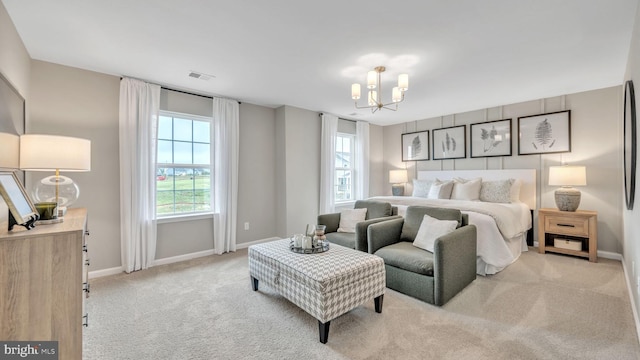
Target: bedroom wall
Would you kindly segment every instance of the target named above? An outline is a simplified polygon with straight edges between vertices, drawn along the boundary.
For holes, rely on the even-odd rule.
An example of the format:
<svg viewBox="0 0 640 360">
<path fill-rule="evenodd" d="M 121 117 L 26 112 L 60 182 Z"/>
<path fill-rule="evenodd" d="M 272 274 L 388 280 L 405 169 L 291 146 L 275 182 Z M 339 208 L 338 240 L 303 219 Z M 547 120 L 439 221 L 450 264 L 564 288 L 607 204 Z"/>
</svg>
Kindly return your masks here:
<svg viewBox="0 0 640 360">
<path fill-rule="evenodd" d="M 384 128 L 385 169 L 408 168 L 410 179 L 415 178 L 417 170 L 468 169 L 508 169 L 531 168 L 536 169 L 538 178 L 537 203 L 538 208 L 555 208 L 553 194 L 555 187 L 548 186 L 548 167 L 564 163 L 587 166 L 587 186 L 580 188 L 582 194 L 581 209 L 590 209 L 598 211 L 598 250 L 615 254 L 622 254 L 622 232 L 621 211 L 623 200 L 622 189 L 621 106 L 622 87 L 618 86 L 608 88 L 514 104 L 404 123 Z M 538 114 L 571 109 L 572 152 L 561 154 L 529 155 L 518 156 L 517 139 L 517 117 Z M 434 160 L 415 162 L 401 162 L 401 133 L 433 129 L 467 123 L 467 158 L 452 160 Z M 469 138 L 469 123 L 512 118 L 512 156 L 489 158 L 470 158 L 468 146 Z M 385 190 L 384 195 L 391 195 L 390 188 Z M 406 190 L 409 194 L 413 188 L 409 185 Z M 388 170 L 383 176 L 388 180 Z M 534 233 L 537 237 L 537 230 L 534 226 Z"/>
<path fill-rule="evenodd" d="M 0 2 L 0 72 L 25 99 L 27 104 L 30 104 L 29 93 L 29 89 L 30 67 L 31 59 L 19 35 L 2 2 Z M 7 220 L 8 214 L 8 209 L 4 201 L 0 201 L 0 222 Z M 25 117 L 29 118 L 28 108 Z"/>
<path fill-rule="evenodd" d="M 88 207 L 89 213 L 90 241 L 92 262 L 91 271 L 120 267 L 119 173 L 118 154 L 118 131 L 119 77 L 79 69 L 40 61 L 32 61 L 31 82 L 32 101 L 27 104 L 33 115 L 28 125 L 31 133 L 46 133 L 82 137 L 92 141 L 92 172 L 71 174 L 79 184 L 81 191 L 80 199 L 74 206 Z M 275 138 L 264 134 L 275 134 L 275 109 L 244 103 L 240 107 L 240 149 L 237 243 L 241 244 L 274 236 L 276 232 L 274 205 L 275 199 L 275 179 L 274 174 Z M 213 249 L 212 232 L 212 223 L 210 219 L 159 223 L 156 258 L 161 259 Z M 211 111 L 210 99 L 190 96 L 167 95 L 163 91 L 162 104 L 172 111 L 191 111 L 199 113 Z M 28 184 L 35 178 L 45 174 L 33 173 L 28 175 Z M 244 231 L 244 221 L 250 221 L 250 230 Z"/>
<path fill-rule="evenodd" d="M 635 204 L 633 210 L 627 210 L 624 201 L 621 207 L 622 211 L 624 226 L 624 240 L 622 248 L 623 259 L 628 280 L 628 282 L 631 286 L 631 291 L 636 311 L 640 308 L 640 271 L 638 267 L 640 263 L 640 178 L 636 173 L 636 181 Z M 640 91 L 640 6 L 638 6 L 636 13 L 635 21 L 628 61 L 624 81 L 631 79 L 634 83 L 635 97 L 637 116 L 637 120 L 640 120 Z M 635 135 L 640 139 L 640 132 Z M 636 316 L 637 326 L 639 320 Z"/>
</svg>

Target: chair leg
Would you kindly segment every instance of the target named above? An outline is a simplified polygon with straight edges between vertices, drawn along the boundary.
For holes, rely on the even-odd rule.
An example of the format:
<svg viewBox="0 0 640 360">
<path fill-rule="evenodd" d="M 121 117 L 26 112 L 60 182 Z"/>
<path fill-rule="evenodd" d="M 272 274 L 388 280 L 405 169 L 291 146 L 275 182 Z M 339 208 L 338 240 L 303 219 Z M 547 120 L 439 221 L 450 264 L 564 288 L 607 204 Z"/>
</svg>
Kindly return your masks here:
<svg viewBox="0 0 640 360">
<path fill-rule="evenodd" d="M 251 282 L 253 291 L 257 291 L 258 289 L 259 280 L 253 277 L 251 277 Z"/>
</svg>

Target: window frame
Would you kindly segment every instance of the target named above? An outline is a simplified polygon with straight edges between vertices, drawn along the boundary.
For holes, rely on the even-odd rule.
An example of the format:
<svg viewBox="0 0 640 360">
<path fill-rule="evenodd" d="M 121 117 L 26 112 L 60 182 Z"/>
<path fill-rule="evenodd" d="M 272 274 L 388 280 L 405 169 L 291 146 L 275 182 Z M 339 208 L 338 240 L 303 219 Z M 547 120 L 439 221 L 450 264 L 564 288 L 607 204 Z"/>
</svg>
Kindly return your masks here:
<svg viewBox="0 0 640 360">
<path fill-rule="evenodd" d="M 350 199 L 345 200 L 341 200 L 337 199 L 338 189 L 339 184 L 335 183 L 333 192 L 334 202 L 337 205 L 342 205 L 351 203 L 355 202 L 355 177 L 357 171 L 355 161 L 355 149 L 356 135 L 354 134 L 343 132 L 337 132 L 336 137 L 336 145 L 340 138 L 350 138 L 350 167 L 346 168 L 334 165 L 334 179 L 337 180 L 337 171 L 339 170 L 343 171 L 346 169 L 351 172 L 351 182 L 349 187 Z M 336 148 L 335 152 L 336 158 L 338 153 L 338 152 Z"/>
<path fill-rule="evenodd" d="M 210 164 L 204 164 L 162 163 L 158 161 L 159 140 L 167 140 L 159 138 L 159 131 L 160 127 L 159 122 L 161 116 L 196 121 L 205 121 L 209 123 L 211 135 L 214 124 L 213 117 L 163 110 L 159 110 L 158 117 L 158 131 L 156 137 L 156 175 L 160 168 L 184 169 L 205 168 L 209 169 L 210 176 L 209 195 L 209 205 L 210 209 L 206 210 L 174 213 L 168 214 L 159 214 L 156 200 L 155 216 L 158 223 L 167 223 L 179 221 L 187 221 L 213 217 L 214 213 L 214 205 L 213 201 L 214 191 L 213 187 L 214 171 L 214 159 L 210 157 Z M 213 137 L 210 135 L 209 147 L 213 147 Z M 171 139 L 172 141 L 185 142 L 187 141 Z M 191 144 L 203 142 L 193 141 L 192 137 Z M 156 185 L 156 198 L 157 200 L 158 190 Z M 172 149 L 172 153 L 175 157 L 174 149 Z M 173 192 L 177 190 L 174 187 Z"/>
</svg>

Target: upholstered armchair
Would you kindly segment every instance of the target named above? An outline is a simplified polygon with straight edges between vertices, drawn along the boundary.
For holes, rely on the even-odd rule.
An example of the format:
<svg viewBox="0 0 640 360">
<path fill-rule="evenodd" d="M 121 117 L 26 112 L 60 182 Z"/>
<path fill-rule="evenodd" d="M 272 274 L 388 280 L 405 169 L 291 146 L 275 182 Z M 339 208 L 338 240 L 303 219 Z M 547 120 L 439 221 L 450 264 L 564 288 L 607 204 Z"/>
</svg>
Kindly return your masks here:
<svg viewBox="0 0 640 360">
<path fill-rule="evenodd" d="M 341 213 L 322 214 L 317 217 L 317 224 L 326 225 L 325 234 L 329 242 L 361 251 L 367 252 L 367 227 L 371 224 L 390 219 L 399 218 L 396 207 L 392 207 L 390 203 L 377 201 L 365 200 L 359 200 L 355 202 L 354 209 L 367 209 L 365 220 L 356 224 L 355 228 L 355 232 L 338 232 L 338 228 L 340 227 Z"/>
<path fill-rule="evenodd" d="M 419 299 L 439 306 L 443 305 L 457 294 L 476 278 L 477 237 L 476 226 L 468 224 L 468 216 L 455 209 L 446 209 L 421 206 L 408 206 L 405 217 L 370 225 L 367 230 L 368 251 L 383 258 L 385 263 L 387 287 Z M 441 220 L 458 220 L 456 229 L 435 239 L 433 253 L 413 245 L 420 227 L 425 215 Z"/>
</svg>

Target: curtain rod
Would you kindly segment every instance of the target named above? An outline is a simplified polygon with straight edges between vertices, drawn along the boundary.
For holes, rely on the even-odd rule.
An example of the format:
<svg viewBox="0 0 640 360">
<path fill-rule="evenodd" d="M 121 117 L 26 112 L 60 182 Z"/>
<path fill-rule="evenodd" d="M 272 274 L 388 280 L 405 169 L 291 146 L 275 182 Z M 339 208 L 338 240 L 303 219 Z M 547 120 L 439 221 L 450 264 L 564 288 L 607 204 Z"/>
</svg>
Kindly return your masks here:
<svg viewBox="0 0 640 360">
<path fill-rule="evenodd" d="M 186 94 L 195 96 L 211 99 L 215 98 L 212 96 L 210 96 L 199 94 L 194 93 L 181 90 L 174 89 L 163 86 L 161 86 L 161 89 L 164 89 L 170 91 Z M 230 100 L 234 100 L 238 102 L 238 104 L 242 104 L 240 101 L 233 99 Z"/>
<path fill-rule="evenodd" d="M 339 120 L 351 121 L 352 122 L 357 122 L 358 120 L 345 119 L 343 118 L 338 117 Z M 319 116 L 323 116 L 325 114 L 321 112 L 320 111 Z"/>
<path fill-rule="evenodd" d="M 186 94 L 201 97 L 211 99 L 215 98 L 212 96 L 205 95 L 199 94 L 194 93 L 181 90 L 180 90 L 169 88 L 165 86 L 161 86 L 161 89 L 164 89 L 170 91 Z M 235 100 L 236 99 L 230 99 L 238 102 L 238 104 L 242 104 L 241 101 Z M 123 78 L 121 75 L 120 80 L 124 79 Z"/>
</svg>

